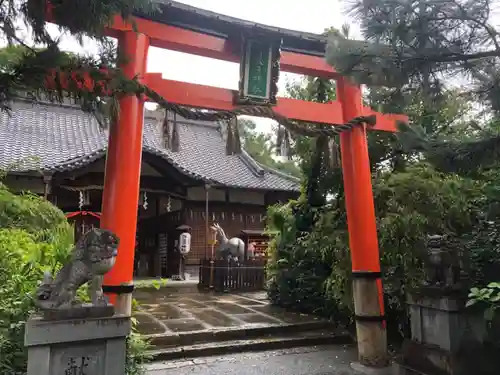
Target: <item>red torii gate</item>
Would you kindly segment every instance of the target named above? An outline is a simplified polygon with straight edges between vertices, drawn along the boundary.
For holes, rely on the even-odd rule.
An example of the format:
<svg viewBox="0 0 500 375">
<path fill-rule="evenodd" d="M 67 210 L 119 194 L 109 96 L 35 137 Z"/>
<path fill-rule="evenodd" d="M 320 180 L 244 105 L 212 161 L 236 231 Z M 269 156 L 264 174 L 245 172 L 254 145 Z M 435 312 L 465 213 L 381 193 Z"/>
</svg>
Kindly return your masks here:
<svg viewBox="0 0 500 375">
<path fill-rule="evenodd" d="M 387 362 L 385 326 L 379 255 L 372 187 L 365 126 L 359 126 L 340 134 L 343 173 L 353 274 L 354 278 L 353 284 L 360 360 L 363 364 L 379 366 Z M 144 101 L 134 96 L 125 96 L 120 101 L 121 112 L 117 124 L 111 125 L 105 173 L 101 222 L 101 227 L 114 231 L 121 240 L 116 265 L 105 277 L 105 290 L 114 302 L 117 312 L 130 315 L 133 271 L 142 144 Z M 225 89 L 162 79 L 161 74 L 147 74 L 146 69 L 148 47 L 153 46 L 234 62 L 240 62 L 240 56 L 235 53 L 230 41 L 222 37 L 209 35 L 158 22 L 140 18 L 134 18 L 134 27 L 117 16 L 115 22 L 107 30 L 108 35 L 117 38 L 120 50 L 127 56 L 127 61 L 120 67 L 128 78 L 139 77 L 140 81 L 158 93 L 169 102 L 185 106 L 218 110 L 231 110 L 237 108 L 233 101 L 234 91 Z M 341 76 L 321 57 L 285 51 L 281 55 L 280 68 L 284 71 L 333 79 L 337 81 L 337 101 L 324 104 L 284 98 L 278 98 L 274 111 L 290 119 L 316 123 L 333 124 L 345 123 L 357 116 L 376 115 L 378 123 L 371 129 L 392 132 L 396 131 L 396 121 L 407 121 L 407 116 L 382 114 L 363 106 L 360 87 Z"/>
</svg>

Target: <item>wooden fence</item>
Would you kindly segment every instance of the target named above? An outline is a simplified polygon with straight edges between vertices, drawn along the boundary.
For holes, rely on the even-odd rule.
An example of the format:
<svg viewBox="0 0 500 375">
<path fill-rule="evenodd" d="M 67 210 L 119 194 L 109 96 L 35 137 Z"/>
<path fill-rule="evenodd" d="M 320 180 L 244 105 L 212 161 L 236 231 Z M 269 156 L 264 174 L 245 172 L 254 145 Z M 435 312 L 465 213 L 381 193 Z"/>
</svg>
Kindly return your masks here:
<svg viewBox="0 0 500 375">
<path fill-rule="evenodd" d="M 248 260 L 243 263 L 233 261 L 219 260 L 203 259 L 200 264 L 199 287 L 205 289 L 211 289 L 218 292 L 239 291 L 248 291 L 263 290 L 265 287 L 265 272 L 266 260 Z"/>
</svg>

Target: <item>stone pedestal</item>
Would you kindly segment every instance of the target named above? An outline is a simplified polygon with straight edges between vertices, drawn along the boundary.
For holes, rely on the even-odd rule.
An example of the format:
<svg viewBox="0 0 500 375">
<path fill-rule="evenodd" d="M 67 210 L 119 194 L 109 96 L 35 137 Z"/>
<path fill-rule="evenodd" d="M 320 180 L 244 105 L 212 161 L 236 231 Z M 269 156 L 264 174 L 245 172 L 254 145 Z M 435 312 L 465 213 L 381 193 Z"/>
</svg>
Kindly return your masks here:
<svg viewBox="0 0 500 375">
<path fill-rule="evenodd" d="M 460 296 L 450 296 L 442 295 L 431 296 L 427 295 L 409 296 L 408 303 L 411 319 L 411 339 L 404 343 L 402 356 L 399 361 L 401 365 L 399 374 L 432 374 L 455 375 L 469 375 L 462 364 L 464 344 L 468 342 L 482 343 L 487 336 L 486 325 L 482 317 L 469 314 L 465 309 L 465 299 Z"/>
<path fill-rule="evenodd" d="M 486 332 L 486 325 L 482 322 L 478 322 L 471 314 L 467 314 L 465 310 L 465 299 L 460 297 L 448 296 L 435 297 L 423 296 L 419 297 L 411 295 L 408 299 L 408 306 L 410 311 L 411 321 L 411 331 L 412 341 L 434 345 L 444 350 L 457 353 L 464 339 L 475 339 L 479 341 L 485 340 Z"/>
<path fill-rule="evenodd" d="M 46 320 L 38 316 L 32 316 L 26 324 L 25 345 L 28 349 L 28 370 L 27 375 L 121 375 L 125 375 L 126 347 L 126 338 L 131 329 L 131 322 L 128 316 L 97 317 L 80 319 L 54 320 Z"/>
</svg>

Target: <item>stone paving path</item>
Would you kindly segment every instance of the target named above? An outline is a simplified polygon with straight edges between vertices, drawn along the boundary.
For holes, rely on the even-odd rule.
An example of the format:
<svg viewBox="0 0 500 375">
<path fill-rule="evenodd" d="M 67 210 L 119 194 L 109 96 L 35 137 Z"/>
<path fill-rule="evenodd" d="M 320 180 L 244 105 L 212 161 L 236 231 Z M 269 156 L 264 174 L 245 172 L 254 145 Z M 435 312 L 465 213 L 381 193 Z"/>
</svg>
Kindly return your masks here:
<svg viewBox="0 0 500 375">
<path fill-rule="evenodd" d="M 238 354 L 183 360 L 160 362 L 147 365 L 147 375 L 281 375 L 363 375 L 351 368 L 350 363 L 357 360 L 356 349 L 352 347 L 329 346 L 311 347 Z M 393 373 L 388 370 L 386 374 Z"/>
<path fill-rule="evenodd" d="M 184 333 L 208 332 L 219 330 L 228 330 L 275 326 L 313 322 L 321 320 L 312 316 L 290 312 L 269 305 L 265 293 L 221 294 L 213 294 L 197 292 L 185 293 L 177 291 L 173 293 L 166 287 L 159 290 L 137 290 L 133 295 L 139 303 L 139 311 L 134 315 L 138 322 L 138 329 L 142 334 L 154 336 L 174 335 Z"/>
</svg>

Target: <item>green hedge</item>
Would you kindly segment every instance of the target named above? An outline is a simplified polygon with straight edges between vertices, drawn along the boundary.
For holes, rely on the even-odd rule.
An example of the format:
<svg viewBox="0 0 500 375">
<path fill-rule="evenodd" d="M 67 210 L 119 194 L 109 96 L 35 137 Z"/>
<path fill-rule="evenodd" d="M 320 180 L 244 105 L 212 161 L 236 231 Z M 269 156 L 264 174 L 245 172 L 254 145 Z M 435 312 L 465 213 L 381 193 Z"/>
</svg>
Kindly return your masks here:
<svg viewBox="0 0 500 375">
<path fill-rule="evenodd" d="M 74 242 L 73 229 L 68 223 L 63 212 L 46 200 L 31 194 L 14 195 L 0 183 L 0 374 L 18 375 L 26 373 L 27 355 L 24 345 L 24 323 L 34 311 L 33 294 L 42 277 L 45 270 L 54 274 L 69 257 Z M 134 333 L 128 337 L 126 375 L 139 375 L 144 374 L 143 364 L 148 357 L 144 354 L 149 344 L 138 335 Z M 80 291 L 79 296 L 82 300 L 88 298 L 85 289 Z"/>
</svg>

